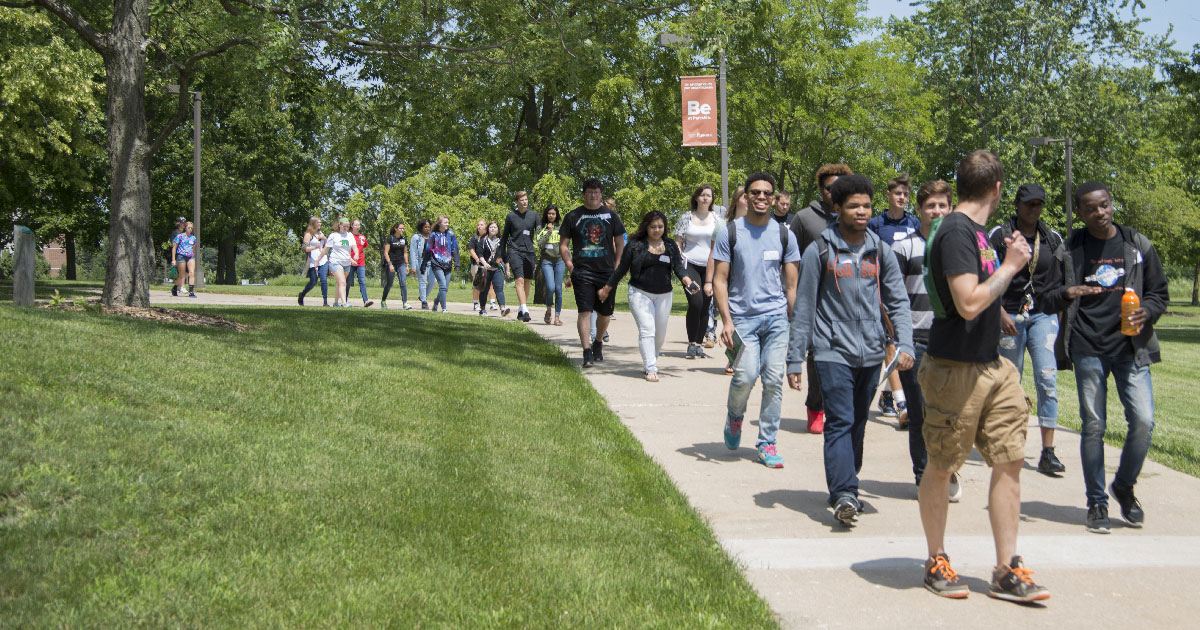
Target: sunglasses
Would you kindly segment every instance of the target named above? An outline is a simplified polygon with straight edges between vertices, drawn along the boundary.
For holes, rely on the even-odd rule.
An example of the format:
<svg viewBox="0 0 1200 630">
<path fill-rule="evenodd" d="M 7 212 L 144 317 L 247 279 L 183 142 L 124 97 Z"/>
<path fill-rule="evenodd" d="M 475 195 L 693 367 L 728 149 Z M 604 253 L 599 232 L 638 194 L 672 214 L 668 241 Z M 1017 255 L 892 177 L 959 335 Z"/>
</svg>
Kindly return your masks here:
<svg viewBox="0 0 1200 630">
<path fill-rule="evenodd" d="M 766 190 L 756 190 L 752 189 L 747 192 L 747 196 L 768 196 L 766 197 L 774 196 L 774 192 Z"/>
</svg>

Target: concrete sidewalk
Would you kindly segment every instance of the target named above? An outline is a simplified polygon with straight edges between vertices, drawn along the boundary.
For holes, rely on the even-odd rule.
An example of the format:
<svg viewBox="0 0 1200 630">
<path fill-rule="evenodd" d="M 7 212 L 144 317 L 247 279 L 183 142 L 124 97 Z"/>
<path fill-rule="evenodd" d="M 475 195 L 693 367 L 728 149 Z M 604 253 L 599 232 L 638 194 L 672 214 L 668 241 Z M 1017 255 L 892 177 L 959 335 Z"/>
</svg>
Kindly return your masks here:
<svg viewBox="0 0 1200 630">
<path fill-rule="evenodd" d="M 1148 516 L 1141 531 L 1123 526 L 1115 500 L 1110 505 L 1114 532 L 1107 536 L 1086 533 L 1083 524 L 1086 512 L 1077 433 L 1057 431 L 1057 452 L 1068 468 L 1062 479 L 1043 476 L 1034 469 L 1041 447 L 1035 418 L 1030 427 L 1022 492 L 1022 523 L 1018 551 L 1053 596 L 1044 605 L 1020 606 L 986 597 L 995 558 L 986 509 L 989 470 L 975 452 L 962 471 L 964 498 L 951 506 L 947 546 L 953 565 L 973 591 L 967 600 L 945 600 L 925 591 L 921 581 L 926 550 L 907 448 L 907 434 L 896 430 L 894 420 L 872 417 L 867 430 L 860 484 L 866 511 L 852 530 L 837 523 L 827 507 L 821 436 L 806 433 L 803 393 L 785 389 L 782 426 L 777 443 L 786 468 L 774 471 L 759 464 L 753 448 L 761 387 L 752 392 L 740 450 L 728 451 L 721 440 L 728 384 L 721 347 L 708 351 L 712 359 L 685 360 L 684 318 L 672 316 L 657 383 L 644 382 L 632 315 L 620 312 L 610 327 L 612 343 L 605 347 L 605 362 L 585 371 L 591 382 L 712 527 L 720 541 L 787 628 L 840 627 L 876 628 L 977 627 L 1142 627 L 1183 623 L 1200 616 L 1200 600 L 1192 598 L 1200 578 L 1199 480 L 1147 461 L 1137 490 Z M 575 313 L 565 314 L 563 327 L 531 326 L 578 362 L 582 352 L 573 326 Z M 1120 452 L 1109 448 L 1105 456 L 1110 481 Z M 1114 408 L 1108 415 L 1119 423 L 1122 413 Z"/>
<path fill-rule="evenodd" d="M 1056 450 L 1068 469 L 1062 478 L 1049 478 L 1034 471 L 1040 446 L 1036 425 L 1030 427 L 1022 492 L 1022 524 L 1018 551 L 1053 596 L 1044 605 L 1020 606 L 986 597 L 994 555 L 985 505 L 989 470 L 975 453 L 962 470 L 964 499 L 951 505 L 947 547 L 955 568 L 973 591 L 967 600 L 945 600 L 926 592 L 920 582 L 925 551 L 905 433 L 894 430 L 894 421 L 872 417 L 867 431 L 860 485 L 865 508 L 858 525 L 850 530 L 835 522 L 826 501 L 821 437 L 805 432 L 803 394 L 785 389 L 778 447 L 787 467 L 773 471 L 757 463 L 754 443 L 760 388 L 752 392 L 741 449 L 729 452 L 721 441 L 728 381 L 720 348 L 710 350 L 711 359 L 686 360 L 683 317 L 672 317 L 657 384 L 644 382 L 632 315 L 620 312 L 610 327 L 613 342 L 605 347 L 605 362 L 584 372 L 612 409 L 684 493 L 787 628 L 840 627 L 875 628 L 979 627 L 1128 628 L 1181 625 L 1200 617 L 1200 598 L 1193 599 L 1194 585 L 1200 583 L 1200 480 L 1147 461 L 1137 491 L 1147 513 L 1145 529 L 1124 528 L 1115 501 L 1109 501 L 1114 533 L 1104 536 L 1084 532 L 1085 505 L 1077 434 L 1059 430 Z M 295 306 L 295 298 L 207 294 L 191 300 L 156 291 L 150 296 L 155 306 L 173 303 Z M 564 327 L 542 325 L 543 308 L 534 307 L 532 329 L 557 345 L 577 364 L 581 356 L 573 312 L 563 312 Z M 1110 481 L 1120 452 L 1107 448 L 1106 461 Z M 470 315 L 470 305 L 451 303 L 450 311 Z M 1121 422 L 1120 410 L 1110 409 L 1110 419 Z"/>
</svg>

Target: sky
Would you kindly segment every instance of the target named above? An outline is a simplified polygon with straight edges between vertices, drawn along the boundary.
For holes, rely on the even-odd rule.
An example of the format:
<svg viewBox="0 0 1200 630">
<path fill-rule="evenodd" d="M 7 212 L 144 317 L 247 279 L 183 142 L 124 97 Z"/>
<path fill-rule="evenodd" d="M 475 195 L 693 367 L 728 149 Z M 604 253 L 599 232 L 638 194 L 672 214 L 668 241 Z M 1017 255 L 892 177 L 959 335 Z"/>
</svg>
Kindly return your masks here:
<svg viewBox="0 0 1200 630">
<path fill-rule="evenodd" d="M 1185 52 L 1190 52 L 1194 46 L 1200 42 L 1200 3 L 1196 0 L 1143 0 L 1146 7 L 1137 11 L 1140 17 L 1147 17 L 1150 21 L 1141 25 L 1145 32 L 1158 35 L 1164 34 L 1173 26 L 1172 38 L 1175 42 L 1175 48 Z M 868 0 L 868 16 L 886 18 L 890 16 L 905 17 L 915 13 L 915 8 L 910 5 L 911 0 Z M 1132 15 L 1131 9 L 1126 8 L 1127 15 Z"/>
</svg>

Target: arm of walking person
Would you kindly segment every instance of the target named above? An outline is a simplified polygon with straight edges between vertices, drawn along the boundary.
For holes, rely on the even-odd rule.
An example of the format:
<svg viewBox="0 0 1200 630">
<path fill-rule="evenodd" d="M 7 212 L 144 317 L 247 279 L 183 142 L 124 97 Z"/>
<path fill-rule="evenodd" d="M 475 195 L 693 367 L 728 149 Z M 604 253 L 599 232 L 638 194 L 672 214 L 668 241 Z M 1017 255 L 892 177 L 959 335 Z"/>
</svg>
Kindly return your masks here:
<svg viewBox="0 0 1200 630">
<path fill-rule="evenodd" d="M 666 249 L 670 259 L 672 269 L 683 285 L 688 293 L 693 293 L 692 285 L 695 284 L 687 273 L 686 266 L 682 257 L 681 250 L 675 243 L 668 241 L 664 241 L 666 245 Z M 695 289 L 699 289 L 698 285 Z"/>
<path fill-rule="evenodd" d="M 387 266 L 389 270 L 394 271 L 394 266 L 391 262 L 389 252 L 390 254 L 391 245 L 389 241 L 384 241 L 383 257 L 383 261 Z"/>
<path fill-rule="evenodd" d="M 1131 323 L 1139 328 L 1145 324 L 1154 325 L 1167 308 L 1169 304 L 1169 294 L 1164 270 L 1154 247 L 1152 246 L 1143 255 L 1143 288 L 1140 308 L 1135 310 L 1130 318 Z"/>
<path fill-rule="evenodd" d="M 176 261 L 177 259 L 177 253 L 178 243 L 173 241 L 171 248 L 171 265 L 174 266 L 178 263 Z"/>
<path fill-rule="evenodd" d="M 979 282 L 977 273 L 972 272 L 947 275 L 947 283 L 956 309 L 964 320 L 971 321 L 975 319 L 1006 291 L 1013 278 L 1031 257 L 1030 247 L 1019 232 L 1007 241 L 1008 253 L 1005 260 L 991 276 L 983 282 Z M 977 250 L 973 255 L 978 256 Z"/>
<path fill-rule="evenodd" d="M 606 300 L 610 292 L 616 287 L 619 282 L 630 269 L 635 249 L 634 247 L 625 247 L 623 251 L 618 263 L 606 284 L 597 291 L 597 295 L 601 301 Z"/>
<path fill-rule="evenodd" d="M 884 243 L 879 258 L 881 264 L 880 285 L 880 298 L 887 315 L 891 320 L 896 348 L 900 355 L 897 364 L 899 370 L 909 370 L 913 366 L 915 353 L 913 339 L 911 308 L 901 272 L 896 257 L 891 254 L 891 249 Z"/>
<path fill-rule="evenodd" d="M 572 287 L 571 274 L 573 271 L 573 259 L 572 261 L 569 245 L 570 241 L 569 237 L 560 230 L 560 236 L 559 249 L 561 258 L 564 263 L 566 274 L 564 280 L 564 285 L 567 289 Z"/>
<path fill-rule="evenodd" d="M 722 261 L 714 261 L 715 269 L 713 279 L 714 300 L 722 321 L 722 329 L 720 335 L 720 341 L 725 347 L 732 348 L 734 327 L 728 303 L 729 294 L 728 290 L 729 268 L 729 263 Z"/>
<path fill-rule="evenodd" d="M 805 251 L 801 258 L 798 282 L 793 278 L 794 302 L 791 312 L 789 338 L 786 365 L 789 386 L 794 389 L 800 389 L 800 379 L 805 363 L 805 358 L 811 343 L 813 321 L 816 315 L 816 306 L 821 274 L 826 272 L 822 269 L 818 243 L 813 242 Z"/>
<path fill-rule="evenodd" d="M 704 292 L 706 296 L 711 297 L 714 295 L 714 276 L 715 272 L 714 261 L 712 253 L 712 248 L 710 247 L 709 255 L 707 260 L 705 276 L 703 287 Z"/>
<path fill-rule="evenodd" d="M 500 239 L 498 251 L 501 259 L 505 259 L 507 256 L 507 251 L 511 230 L 511 222 L 508 216 L 506 216 L 504 222 Z"/>
</svg>

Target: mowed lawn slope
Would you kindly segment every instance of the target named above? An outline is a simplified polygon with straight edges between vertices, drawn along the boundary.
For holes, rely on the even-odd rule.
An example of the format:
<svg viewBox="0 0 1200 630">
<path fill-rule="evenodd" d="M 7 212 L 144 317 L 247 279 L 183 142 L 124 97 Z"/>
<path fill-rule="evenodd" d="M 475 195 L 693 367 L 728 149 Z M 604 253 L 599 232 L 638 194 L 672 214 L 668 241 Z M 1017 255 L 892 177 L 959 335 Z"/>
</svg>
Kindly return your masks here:
<svg viewBox="0 0 1200 630">
<path fill-rule="evenodd" d="M 491 627 L 775 627 L 776 622 L 695 513 L 567 359 L 520 324 L 429 313 L 262 308 L 197 309 L 258 327 L 248 332 L 156 323 L 94 313 L 0 307 L 0 597 L 0 625 L 7 627 L 396 627 L 486 628 Z"/>
</svg>

